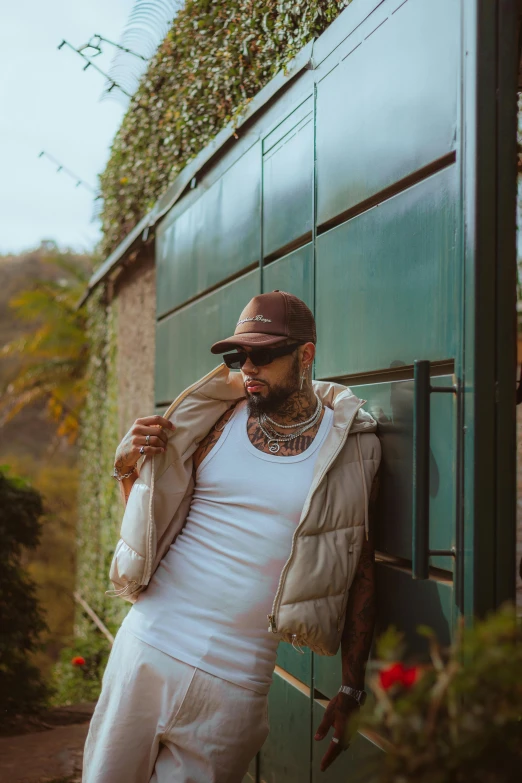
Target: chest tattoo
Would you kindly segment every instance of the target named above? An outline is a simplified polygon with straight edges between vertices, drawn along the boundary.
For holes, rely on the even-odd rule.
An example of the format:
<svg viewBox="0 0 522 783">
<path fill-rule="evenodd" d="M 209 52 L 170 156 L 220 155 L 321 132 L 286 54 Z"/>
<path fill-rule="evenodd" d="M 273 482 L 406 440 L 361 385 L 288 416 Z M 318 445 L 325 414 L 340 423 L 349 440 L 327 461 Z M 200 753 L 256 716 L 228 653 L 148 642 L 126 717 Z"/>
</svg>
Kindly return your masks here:
<svg viewBox="0 0 522 783">
<path fill-rule="evenodd" d="M 199 444 L 194 454 L 193 461 L 193 471 L 195 476 L 197 469 L 219 440 L 224 428 L 234 412 L 234 405 L 223 414 L 210 431 Z M 277 456 L 295 456 L 301 454 L 309 448 L 318 432 L 324 413 L 316 424 L 300 436 L 287 443 L 281 443 L 280 450 Z M 256 417 L 249 417 L 247 427 L 247 434 L 253 446 L 263 452 L 269 454 L 268 441 L 259 426 Z"/>
<path fill-rule="evenodd" d="M 286 443 L 281 443 L 279 452 L 277 456 L 295 456 L 304 452 L 310 446 L 318 432 L 324 413 L 324 409 L 321 417 L 315 425 L 298 437 Z M 270 453 L 267 439 L 258 424 L 256 417 L 249 417 L 247 428 L 248 436 L 251 442 L 256 448 L 265 453 Z"/>
</svg>

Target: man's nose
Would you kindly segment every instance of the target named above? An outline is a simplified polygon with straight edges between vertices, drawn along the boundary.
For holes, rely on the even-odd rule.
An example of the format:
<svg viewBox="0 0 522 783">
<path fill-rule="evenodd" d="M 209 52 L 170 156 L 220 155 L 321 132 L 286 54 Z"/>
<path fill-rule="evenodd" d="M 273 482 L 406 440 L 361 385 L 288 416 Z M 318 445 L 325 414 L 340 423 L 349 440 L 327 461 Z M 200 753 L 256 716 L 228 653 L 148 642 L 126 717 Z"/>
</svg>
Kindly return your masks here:
<svg viewBox="0 0 522 783">
<path fill-rule="evenodd" d="M 258 369 L 252 362 L 249 356 L 243 365 L 242 370 L 245 373 L 250 375 L 253 374 L 257 374 L 258 370 Z"/>
</svg>

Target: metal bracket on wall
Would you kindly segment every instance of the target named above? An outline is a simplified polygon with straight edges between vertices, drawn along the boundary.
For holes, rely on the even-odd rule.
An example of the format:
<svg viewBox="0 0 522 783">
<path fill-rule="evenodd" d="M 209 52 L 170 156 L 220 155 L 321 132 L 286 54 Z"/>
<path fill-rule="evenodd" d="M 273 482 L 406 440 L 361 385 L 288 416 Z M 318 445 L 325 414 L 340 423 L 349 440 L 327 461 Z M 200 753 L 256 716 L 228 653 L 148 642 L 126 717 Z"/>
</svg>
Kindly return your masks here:
<svg viewBox="0 0 522 783">
<path fill-rule="evenodd" d="M 429 556 L 449 556 L 457 558 L 457 552 L 455 546 L 448 550 L 429 550 L 429 524 L 430 454 L 430 394 L 438 393 L 458 394 L 458 385 L 444 387 L 432 386 L 430 382 L 430 361 L 417 359 L 414 363 L 414 400 L 413 423 L 413 498 L 412 521 L 412 579 L 429 579 Z"/>
</svg>

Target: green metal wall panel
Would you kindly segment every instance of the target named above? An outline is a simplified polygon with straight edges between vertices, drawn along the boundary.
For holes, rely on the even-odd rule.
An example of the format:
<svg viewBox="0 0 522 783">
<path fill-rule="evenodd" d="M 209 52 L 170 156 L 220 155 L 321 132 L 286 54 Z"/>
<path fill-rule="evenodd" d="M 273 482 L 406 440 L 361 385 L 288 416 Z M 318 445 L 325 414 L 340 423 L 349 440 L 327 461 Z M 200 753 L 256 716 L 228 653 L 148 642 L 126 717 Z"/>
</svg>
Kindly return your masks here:
<svg viewBox="0 0 522 783">
<path fill-rule="evenodd" d="M 283 101 L 280 105 L 279 116 L 275 123 L 269 128 L 263 138 L 263 154 L 265 155 L 278 146 L 283 139 L 289 140 L 292 136 L 310 117 L 313 112 L 313 103 L 314 99 L 311 86 L 309 95 L 300 99 L 298 105 L 285 107 Z M 288 109 L 285 115 L 284 108 Z"/>
<path fill-rule="evenodd" d="M 264 140 L 264 150 L 269 149 L 263 155 L 263 251 L 265 258 L 298 239 L 312 232 L 313 182 L 313 146 L 314 142 L 313 105 L 311 97 Z M 281 138 L 281 127 L 286 131 Z M 292 121 L 298 121 L 292 128 Z"/>
<path fill-rule="evenodd" d="M 210 348 L 213 343 L 228 336 L 233 333 L 238 317 L 246 302 L 259 292 L 259 271 L 255 270 L 207 295 L 167 317 L 158 323 L 156 333 L 156 403 L 168 403 L 189 385 L 218 365 L 220 358 L 210 353 Z"/>
<path fill-rule="evenodd" d="M 379 505 L 380 511 L 378 528 L 376 532 L 376 545 L 379 551 L 412 561 L 412 461 L 413 381 L 395 381 L 395 382 L 352 387 L 355 394 L 369 402 L 364 406 L 377 420 L 379 427 L 378 432 L 382 448 L 382 458 Z M 456 461 L 457 457 L 456 440 L 456 398 L 450 394 L 431 394 L 430 458 L 430 549 L 449 549 L 456 544 Z M 433 556 L 430 560 L 432 566 L 450 571 L 454 568 L 453 558 L 445 556 Z M 439 376 L 432 378 L 432 385 L 450 387 L 454 382 L 453 376 Z"/>
<path fill-rule="evenodd" d="M 312 685 L 312 654 L 308 648 L 303 648 L 301 653 L 290 644 L 282 642 L 281 641 L 278 648 L 276 665 L 280 667 L 308 686 Z"/>
<path fill-rule="evenodd" d="M 260 246 L 260 207 L 261 153 L 260 144 L 255 144 L 198 199 L 172 222 L 167 219 L 158 232 L 157 245 L 157 313 L 159 317 L 259 260 Z"/>
<path fill-rule="evenodd" d="M 317 237 L 316 312 L 318 337 L 317 378 L 328 378 L 390 367 L 395 363 L 412 364 L 415 359 L 441 360 L 455 357 L 458 342 L 459 286 L 460 274 L 455 236 L 458 195 L 458 172 L 455 166 L 450 166 L 372 209 Z"/>
<path fill-rule="evenodd" d="M 317 221 L 320 225 L 455 149 L 459 72 L 459 48 L 460 8 L 457 0 L 409 0 L 393 13 L 393 3 L 386 3 L 380 14 L 385 20 L 372 32 L 375 23 L 368 20 L 364 28 L 350 36 L 343 49 L 345 59 L 336 64 L 343 55 L 336 56 L 332 64 L 337 66 L 318 85 L 317 108 Z"/>
<path fill-rule="evenodd" d="M 303 783 L 309 779 L 310 733 L 310 697 L 281 677 L 276 672 L 269 696 L 269 712 L 270 734 L 260 753 L 260 783 Z"/>
<path fill-rule="evenodd" d="M 426 624 L 434 628 L 442 645 L 450 645 L 456 616 L 453 585 L 449 580 L 427 580 L 413 581 L 409 570 L 382 563 L 377 563 L 377 597 L 379 609 L 375 633 L 376 637 L 392 623 L 405 633 L 406 645 L 406 655 L 424 656 L 428 654 L 428 641 L 416 633 L 416 629 L 419 624 Z"/>
<path fill-rule="evenodd" d="M 340 648 L 335 656 L 324 656 L 313 654 L 313 676 L 314 688 L 322 697 L 333 698 L 338 691 L 341 681 L 341 651 Z"/>
<path fill-rule="evenodd" d="M 277 289 L 291 293 L 302 299 L 313 310 L 313 244 L 309 244 L 267 265 L 263 270 L 263 289 L 265 293 Z"/>
<path fill-rule="evenodd" d="M 463 2 L 463 44 L 466 54 L 463 64 L 463 119 L 461 129 L 461 143 L 464 151 L 462 164 L 464 187 L 463 249 L 466 279 L 465 342 L 463 357 L 463 480 L 464 511 L 462 548 L 465 577 L 463 611 L 467 616 L 483 616 L 497 606 L 499 598 L 497 572 L 503 558 L 506 569 L 512 569 L 515 538 L 515 497 L 516 493 L 514 445 L 515 409 L 513 394 L 516 372 L 514 304 L 514 293 L 505 283 L 516 276 L 516 252 L 513 225 L 516 203 L 515 192 L 517 175 L 513 154 L 516 132 L 516 98 L 514 91 L 520 54 L 515 45 L 515 35 L 506 35 L 506 26 L 520 25 L 520 4 L 511 1 L 493 3 L 483 0 L 470 3 Z M 515 600 L 515 581 L 511 572 L 501 592 Z M 514 120 L 506 139 L 506 110 Z M 503 337 L 506 331 L 511 335 L 505 343 Z"/>
<path fill-rule="evenodd" d="M 497 526 L 495 546 L 496 596 L 497 606 L 516 595 L 516 575 L 511 568 L 517 540 L 517 500 L 516 469 L 517 430 L 513 423 L 516 407 L 513 371 L 516 364 L 517 336 L 515 321 L 517 290 L 516 237 L 516 211 L 511 208 L 516 201 L 517 179 L 512 163 L 517 153 L 517 138 L 511 129 L 517 125 L 517 106 L 513 97 L 517 90 L 518 69 L 514 62 L 520 25 L 516 23 L 517 4 L 512 2 L 508 12 L 500 15 L 497 25 L 497 39 L 500 43 L 496 96 L 498 114 L 495 125 L 499 167 L 495 198 L 498 223 L 496 233 L 496 253 L 501 262 L 496 264 L 496 297 L 503 307 L 497 308 L 496 341 L 496 438 L 497 442 L 496 475 L 496 518 L 503 523 Z"/>
<path fill-rule="evenodd" d="M 316 783 L 339 783 L 343 781 L 354 783 L 376 783 L 383 758 L 383 750 L 360 733 L 356 733 L 352 738 L 349 748 L 341 754 L 331 767 L 325 772 L 320 772 L 320 762 L 326 751 L 333 733 L 331 731 L 323 741 L 312 741 L 312 751 L 313 757 L 311 782 Z M 325 703 L 315 699 L 313 706 L 313 712 L 314 730 L 318 726 L 324 714 Z"/>
</svg>

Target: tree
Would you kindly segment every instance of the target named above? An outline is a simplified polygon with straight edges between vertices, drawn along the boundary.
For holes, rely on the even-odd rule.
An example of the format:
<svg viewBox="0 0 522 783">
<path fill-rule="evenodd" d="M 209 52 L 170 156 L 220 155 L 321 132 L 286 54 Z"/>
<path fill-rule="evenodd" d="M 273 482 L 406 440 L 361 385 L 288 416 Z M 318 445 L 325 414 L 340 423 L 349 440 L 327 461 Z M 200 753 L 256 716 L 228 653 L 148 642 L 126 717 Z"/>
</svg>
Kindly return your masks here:
<svg viewBox="0 0 522 783">
<path fill-rule="evenodd" d="M 7 386 L 0 404 L 0 413 L 4 423 L 12 419 L 27 406 L 41 399 L 47 400 L 49 413 L 57 423 L 57 432 L 73 442 L 77 437 L 80 411 L 85 397 L 85 374 L 88 356 L 88 344 L 85 313 L 77 308 L 77 303 L 85 288 L 91 269 L 84 264 L 80 264 L 66 254 L 57 254 L 48 259 L 65 273 L 65 277 L 40 281 L 33 287 L 20 292 L 9 302 L 17 317 L 36 326 L 35 330 L 13 340 L 4 346 L 0 355 L 7 358 L 15 356 L 19 358 L 19 366 Z"/>
<path fill-rule="evenodd" d="M 21 479 L 7 474 L 6 465 L 0 468 L 0 721 L 4 721 L 19 713 L 34 712 L 44 705 L 49 693 L 30 657 L 38 649 L 39 637 L 45 626 L 35 594 L 35 586 L 23 567 L 23 557 L 25 549 L 34 549 L 38 544 L 40 533 L 40 518 L 43 512 L 42 497 Z"/>
</svg>

